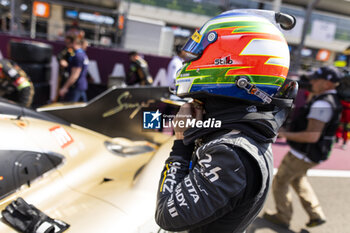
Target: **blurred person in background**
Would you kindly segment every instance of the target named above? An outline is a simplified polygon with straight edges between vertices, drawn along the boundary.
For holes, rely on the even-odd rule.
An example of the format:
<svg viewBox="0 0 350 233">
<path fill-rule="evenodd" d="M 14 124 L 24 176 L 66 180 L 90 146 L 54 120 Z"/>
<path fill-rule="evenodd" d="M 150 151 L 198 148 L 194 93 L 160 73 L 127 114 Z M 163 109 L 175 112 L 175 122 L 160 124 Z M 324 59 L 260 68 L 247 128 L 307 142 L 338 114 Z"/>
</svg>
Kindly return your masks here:
<svg viewBox="0 0 350 233">
<path fill-rule="evenodd" d="M 342 145 L 342 149 L 346 150 L 346 145 L 347 143 L 350 126 L 350 102 L 343 100 L 341 100 L 341 105 L 342 103 L 343 109 L 341 118 L 341 122 L 336 133 L 337 143 L 341 137 L 343 141 Z"/>
<path fill-rule="evenodd" d="M 135 51 L 131 51 L 129 54 L 130 63 L 129 70 L 126 77 L 126 81 L 125 81 L 127 85 L 138 85 L 143 86 L 150 85 L 153 83 L 153 79 L 151 75 L 150 75 L 148 63 Z"/>
<path fill-rule="evenodd" d="M 70 35 L 71 36 L 75 36 L 81 39 L 84 39 L 85 37 L 85 31 L 80 28 L 79 23 L 77 20 L 75 20 L 66 32 L 66 36 Z"/>
<path fill-rule="evenodd" d="M 89 42 L 85 39 L 82 39 L 82 49 L 86 52 L 89 46 Z"/>
<path fill-rule="evenodd" d="M 320 225 L 326 222 L 326 217 L 322 209 L 319 201 L 306 176 L 307 171 L 315 166 L 328 159 L 335 139 L 335 134 L 339 124 L 342 107 L 337 94 L 336 88 L 342 76 L 340 72 L 333 67 L 321 67 L 312 74 L 310 78 L 312 97 L 310 101 L 300 110 L 299 116 L 294 118 L 290 124 L 291 128 L 287 131 L 282 127 L 278 136 L 286 138 L 290 146 L 290 150 L 283 159 L 273 180 L 273 194 L 277 212 L 275 213 L 266 212 L 263 217 L 267 220 L 283 227 L 288 228 L 291 220 L 293 211 L 292 204 L 292 195 L 289 189 L 290 184 L 296 192 L 303 206 L 309 217 L 309 222 L 305 224 L 308 228 Z"/>
<path fill-rule="evenodd" d="M 58 91 L 64 84 L 68 79 L 69 77 L 68 62 L 74 54 L 74 50 L 70 41 L 70 38 L 65 37 L 65 48 L 61 51 L 58 53 L 56 57 L 59 64 L 59 77 L 58 82 L 57 97 L 59 97 Z"/>
<path fill-rule="evenodd" d="M 181 69 L 183 64 L 184 60 L 185 52 L 182 50 L 182 46 L 178 45 L 175 48 L 176 55 L 172 58 L 168 65 L 167 70 L 167 77 L 169 85 L 171 88 L 175 88 L 176 73 Z"/>
<path fill-rule="evenodd" d="M 34 88 L 32 83 L 30 79 L 24 71 L 16 64 L 13 61 L 5 59 L 0 59 L 0 96 L 13 101 L 21 105 L 26 107 L 30 107 L 32 103 L 34 94 Z"/>
<path fill-rule="evenodd" d="M 74 54 L 74 49 L 72 46 L 72 44 L 69 39 L 66 38 L 65 41 L 65 47 L 63 50 L 58 53 L 56 57 L 59 64 L 60 69 L 59 72 L 59 87 L 62 87 L 69 77 L 68 66 L 68 62 L 70 59 Z M 86 52 L 89 45 L 88 41 L 85 39 L 81 39 L 82 49 Z"/>
<path fill-rule="evenodd" d="M 82 47 L 82 40 L 79 36 L 71 35 L 67 35 L 66 40 L 67 48 L 70 49 L 71 47 L 73 52 L 69 55 L 67 62 L 68 64 L 67 69 L 69 74 L 68 79 L 64 82 L 63 86 L 59 90 L 60 100 L 67 102 L 76 102 L 81 101 L 86 102 L 87 98 L 86 91 L 88 87 L 87 74 L 87 68 L 89 60 L 85 52 Z"/>
</svg>

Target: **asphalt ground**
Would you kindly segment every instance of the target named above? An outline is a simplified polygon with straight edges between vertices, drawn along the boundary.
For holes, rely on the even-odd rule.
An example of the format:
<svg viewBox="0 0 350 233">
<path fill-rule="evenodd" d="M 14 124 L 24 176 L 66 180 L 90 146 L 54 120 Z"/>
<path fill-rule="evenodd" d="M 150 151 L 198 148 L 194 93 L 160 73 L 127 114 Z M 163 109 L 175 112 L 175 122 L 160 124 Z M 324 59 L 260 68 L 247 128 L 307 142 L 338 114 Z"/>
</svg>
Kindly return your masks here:
<svg viewBox="0 0 350 233">
<path fill-rule="evenodd" d="M 273 200 L 272 191 L 269 195 L 263 210 L 258 217 L 248 229 L 246 233 L 272 233 L 276 232 L 281 233 L 331 233 L 350 233 L 350 149 L 349 144 L 346 150 L 341 149 L 341 144 L 336 144 L 333 148 L 330 158 L 318 166 L 308 172 L 308 178 L 316 193 L 327 218 L 326 224 L 311 228 L 304 226 L 309 219 L 293 189 L 293 217 L 289 229 L 285 229 L 278 226 L 265 220 L 261 217 L 266 209 L 275 212 L 275 205 Z M 273 145 L 274 159 L 274 167 L 277 168 L 289 148 L 283 140 L 279 140 Z"/>
</svg>

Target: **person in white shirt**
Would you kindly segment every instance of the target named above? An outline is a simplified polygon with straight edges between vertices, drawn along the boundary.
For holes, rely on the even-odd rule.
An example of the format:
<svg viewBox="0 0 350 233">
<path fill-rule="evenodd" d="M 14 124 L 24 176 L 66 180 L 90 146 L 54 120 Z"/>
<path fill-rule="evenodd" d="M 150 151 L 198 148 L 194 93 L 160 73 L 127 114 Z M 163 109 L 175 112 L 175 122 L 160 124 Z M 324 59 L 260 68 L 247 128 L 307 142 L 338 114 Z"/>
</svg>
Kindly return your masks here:
<svg viewBox="0 0 350 233">
<path fill-rule="evenodd" d="M 174 88 L 175 88 L 175 85 L 176 73 L 182 68 L 183 64 L 184 51 L 182 50 L 182 46 L 178 45 L 175 48 L 176 55 L 175 55 L 169 63 L 167 69 L 167 78 L 169 85 L 169 87 Z"/>
<path fill-rule="evenodd" d="M 290 131 L 280 130 L 279 136 L 286 138 L 288 143 L 291 148 L 284 158 L 273 181 L 273 193 L 277 211 L 275 214 L 265 213 L 263 217 L 267 220 L 274 223 L 287 228 L 291 220 L 293 211 L 291 194 L 288 186 L 291 185 L 299 197 L 303 207 L 309 216 L 310 220 L 305 226 L 310 227 L 317 226 L 326 222 L 326 218 L 319 201 L 306 176 L 307 171 L 322 162 L 328 159 L 331 151 L 332 145 L 335 140 L 335 133 L 339 123 L 342 106 L 336 92 L 336 88 L 340 81 L 341 75 L 334 67 L 321 67 L 311 75 L 310 80 L 312 88 L 313 97 L 301 111 L 298 117 L 292 120 Z"/>
</svg>

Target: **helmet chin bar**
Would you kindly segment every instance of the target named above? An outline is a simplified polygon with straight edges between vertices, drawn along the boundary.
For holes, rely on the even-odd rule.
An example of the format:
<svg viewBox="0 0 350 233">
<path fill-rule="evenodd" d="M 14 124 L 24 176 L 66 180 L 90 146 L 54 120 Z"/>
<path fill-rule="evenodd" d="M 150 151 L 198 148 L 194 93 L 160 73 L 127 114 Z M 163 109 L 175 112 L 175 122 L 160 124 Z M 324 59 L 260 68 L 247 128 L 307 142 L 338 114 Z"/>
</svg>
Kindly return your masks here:
<svg viewBox="0 0 350 233">
<path fill-rule="evenodd" d="M 251 94 L 256 96 L 261 99 L 264 103 L 265 104 L 270 104 L 272 101 L 272 97 L 271 99 L 270 95 L 256 87 L 256 85 L 250 83 L 248 79 L 244 77 L 239 77 L 236 81 L 236 86 L 240 88 L 246 90 L 248 94 Z"/>
</svg>

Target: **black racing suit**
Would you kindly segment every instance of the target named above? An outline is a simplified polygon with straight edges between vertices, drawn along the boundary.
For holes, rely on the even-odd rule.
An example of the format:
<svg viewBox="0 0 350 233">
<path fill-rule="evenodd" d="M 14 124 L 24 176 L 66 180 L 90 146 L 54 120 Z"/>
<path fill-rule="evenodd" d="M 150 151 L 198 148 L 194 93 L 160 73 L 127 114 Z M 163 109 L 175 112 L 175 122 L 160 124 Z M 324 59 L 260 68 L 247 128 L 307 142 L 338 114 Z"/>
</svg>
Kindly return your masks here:
<svg viewBox="0 0 350 233">
<path fill-rule="evenodd" d="M 192 233 L 221 233 L 244 232 L 248 226 L 255 218 L 262 208 L 272 179 L 272 153 L 270 143 L 260 143 L 238 131 L 233 131 L 229 133 L 221 132 L 204 139 L 194 151 L 194 145 L 184 145 L 182 140 L 175 140 L 170 156 L 166 161 L 160 180 L 157 199 L 156 218 L 157 224 L 167 231 L 179 231 L 188 230 Z"/>
<path fill-rule="evenodd" d="M 68 63 L 69 59 L 75 55 L 74 52 L 74 50 L 70 48 L 65 48 L 57 54 L 56 58 L 59 63 L 60 70 L 59 71 L 59 87 L 62 87 L 67 80 L 68 80 L 69 76 Z M 61 64 L 62 59 L 63 60 L 67 62 L 67 67 L 63 67 Z"/>
<path fill-rule="evenodd" d="M 143 86 L 144 85 L 150 85 L 153 83 L 153 79 L 151 75 L 150 74 L 148 64 L 145 60 L 139 57 L 135 61 L 131 61 L 128 73 L 125 81 L 127 85 L 132 85 L 139 84 Z"/>
<path fill-rule="evenodd" d="M 5 59 L 0 59 L 0 95 L 7 99 L 14 101 L 19 104 L 26 107 L 30 107 L 33 99 L 34 92 L 34 88 L 32 83 L 30 79 L 22 69 L 12 61 Z"/>
</svg>

